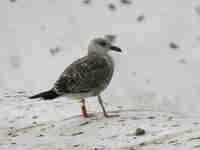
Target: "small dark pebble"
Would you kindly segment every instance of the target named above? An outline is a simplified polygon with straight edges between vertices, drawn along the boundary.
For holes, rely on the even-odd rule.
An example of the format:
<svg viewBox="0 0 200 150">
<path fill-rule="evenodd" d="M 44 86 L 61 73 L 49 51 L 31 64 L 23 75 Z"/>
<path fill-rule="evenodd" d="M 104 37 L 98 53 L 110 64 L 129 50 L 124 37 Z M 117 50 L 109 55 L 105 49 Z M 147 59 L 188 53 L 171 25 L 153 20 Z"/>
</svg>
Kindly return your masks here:
<svg viewBox="0 0 200 150">
<path fill-rule="evenodd" d="M 79 147 L 81 145 L 79 144 L 75 144 L 77 145 L 73 145 L 73 147 Z"/>
<path fill-rule="evenodd" d="M 123 4 L 131 4 L 133 2 L 129 0 L 121 0 L 119 1 Z"/>
<path fill-rule="evenodd" d="M 91 0 L 83 0 L 83 4 L 90 4 L 91 2 Z"/>
<path fill-rule="evenodd" d="M 40 28 L 41 31 L 46 31 L 47 27 L 46 25 L 41 25 Z"/>
<path fill-rule="evenodd" d="M 31 124 L 37 124 L 37 122 L 35 121 Z"/>
<path fill-rule="evenodd" d="M 200 5 L 198 5 L 194 8 L 196 10 L 194 11 L 198 14 L 196 15 L 200 15 Z"/>
<path fill-rule="evenodd" d="M 174 140 L 172 140 L 167 143 L 169 144 L 174 144 L 178 142 L 178 140 L 176 139 Z"/>
<path fill-rule="evenodd" d="M 147 143 L 143 142 L 138 145 L 142 146 L 145 146 L 146 144 Z"/>
<path fill-rule="evenodd" d="M 200 145 L 195 145 L 194 148 L 200 148 Z"/>
<path fill-rule="evenodd" d="M 194 125 L 199 125 L 200 123 L 198 122 L 193 122 Z"/>
<path fill-rule="evenodd" d="M 110 3 L 109 5 L 108 3 L 108 8 L 113 11 L 117 10 L 116 9 L 116 6 L 114 4 Z"/>
<path fill-rule="evenodd" d="M 169 116 L 167 120 L 169 121 L 173 120 L 173 117 L 171 116 Z"/>
<path fill-rule="evenodd" d="M 55 126 L 56 125 L 52 124 L 51 127 L 54 128 Z"/>
<path fill-rule="evenodd" d="M 183 58 L 177 61 L 182 64 L 187 64 L 187 61 Z"/>
<path fill-rule="evenodd" d="M 78 133 L 74 133 L 70 136 L 75 136 L 83 134 L 85 132 L 76 132 Z"/>
<path fill-rule="evenodd" d="M 139 22 L 143 21 L 145 17 L 143 16 L 145 15 L 142 15 L 138 16 L 136 20 Z"/>
<path fill-rule="evenodd" d="M 179 47 L 176 43 L 172 42 L 170 44 L 169 42 L 169 47 L 173 49 L 178 49 Z"/>
<path fill-rule="evenodd" d="M 174 125 L 171 126 L 173 127 L 178 127 L 182 126 L 178 124 L 174 124 Z"/>
<path fill-rule="evenodd" d="M 33 116 L 32 119 L 37 119 L 39 117 L 37 116 Z"/>
<path fill-rule="evenodd" d="M 143 118 L 135 117 L 136 116 L 129 118 L 133 120 L 139 120 Z"/>
<path fill-rule="evenodd" d="M 147 132 L 143 129 L 139 128 L 137 128 L 135 134 L 136 136 L 140 136 L 145 134 Z"/>
<path fill-rule="evenodd" d="M 10 0 L 10 2 L 16 2 L 16 0 Z"/>
<path fill-rule="evenodd" d="M 157 117 L 153 116 L 149 116 L 148 119 L 155 119 Z"/>
<path fill-rule="evenodd" d="M 85 122 L 80 124 L 80 126 L 82 126 L 86 125 L 90 123 L 91 122 L 87 121 Z"/>
<path fill-rule="evenodd" d="M 57 46 L 58 47 L 52 48 L 49 49 L 49 50 L 52 56 L 54 56 L 61 51 L 61 48 Z"/>
<path fill-rule="evenodd" d="M 42 134 L 41 134 L 36 137 L 41 137 L 46 136 Z"/>
<path fill-rule="evenodd" d="M 16 142 L 12 142 L 11 144 L 16 144 Z"/>
</svg>

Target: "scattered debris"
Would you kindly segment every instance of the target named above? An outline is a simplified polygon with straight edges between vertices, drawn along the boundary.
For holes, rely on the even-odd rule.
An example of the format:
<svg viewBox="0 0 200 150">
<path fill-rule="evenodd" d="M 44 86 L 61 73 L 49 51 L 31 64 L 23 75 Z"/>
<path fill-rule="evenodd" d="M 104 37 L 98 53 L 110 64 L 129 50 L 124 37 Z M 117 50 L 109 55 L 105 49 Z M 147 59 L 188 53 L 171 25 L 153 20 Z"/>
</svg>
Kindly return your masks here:
<svg viewBox="0 0 200 150">
<path fill-rule="evenodd" d="M 10 0 L 10 2 L 16 2 L 16 0 Z"/>
<path fill-rule="evenodd" d="M 173 49 L 178 49 L 179 47 L 176 43 L 172 42 L 170 44 L 169 42 L 169 47 Z"/>
<path fill-rule="evenodd" d="M 146 144 L 147 143 L 143 142 L 138 145 L 142 146 L 145 146 Z"/>
<path fill-rule="evenodd" d="M 172 127 L 180 127 L 180 125 L 179 124 L 176 124 L 172 125 Z"/>
<path fill-rule="evenodd" d="M 135 19 L 139 22 L 142 22 L 144 20 L 145 16 L 144 15 L 140 15 Z"/>
<path fill-rule="evenodd" d="M 167 143 L 169 144 L 178 144 L 178 140 L 176 139 L 174 140 L 172 140 Z"/>
<path fill-rule="evenodd" d="M 200 123 L 199 122 L 195 122 L 192 124 L 197 125 L 199 125 Z"/>
<path fill-rule="evenodd" d="M 11 142 L 11 144 L 16 144 L 16 142 Z"/>
<path fill-rule="evenodd" d="M 151 82 L 151 80 L 150 79 L 146 79 L 146 84 L 150 84 Z"/>
<path fill-rule="evenodd" d="M 146 119 L 155 119 L 157 117 L 153 116 L 150 116 Z"/>
<path fill-rule="evenodd" d="M 36 137 L 42 137 L 46 135 L 40 134 Z"/>
<path fill-rule="evenodd" d="M 90 4 L 91 2 L 91 0 L 83 0 L 83 2 L 81 3 L 86 4 Z"/>
<path fill-rule="evenodd" d="M 196 137 L 188 139 L 188 141 L 199 140 L 200 140 L 200 137 Z"/>
<path fill-rule="evenodd" d="M 40 28 L 41 31 L 46 31 L 47 27 L 46 25 L 41 25 Z"/>
<path fill-rule="evenodd" d="M 116 6 L 114 4 L 110 3 L 109 5 L 108 3 L 108 7 L 111 11 L 115 11 L 116 10 Z"/>
<path fill-rule="evenodd" d="M 105 139 L 113 139 L 118 137 L 120 135 L 112 135 L 114 136 L 110 136 Z"/>
<path fill-rule="evenodd" d="M 57 46 L 54 48 L 50 48 L 49 50 L 52 56 L 54 56 L 61 51 L 61 48 Z"/>
<path fill-rule="evenodd" d="M 117 106 L 117 108 L 122 109 L 124 107 L 122 106 Z"/>
<path fill-rule="evenodd" d="M 32 119 L 37 119 L 39 117 L 37 116 L 33 116 Z"/>
<path fill-rule="evenodd" d="M 20 136 L 14 131 L 9 131 L 8 135 L 12 137 L 15 137 Z"/>
<path fill-rule="evenodd" d="M 139 128 L 137 128 L 135 132 L 131 133 L 129 133 L 125 136 L 140 136 L 145 134 L 147 132 L 143 129 Z"/>
<path fill-rule="evenodd" d="M 91 122 L 87 121 L 85 122 L 80 124 L 80 126 L 82 126 L 86 125 L 90 123 Z"/>
<path fill-rule="evenodd" d="M 138 74 L 136 72 L 132 72 L 132 75 L 135 76 Z"/>
<path fill-rule="evenodd" d="M 152 143 L 154 144 L 163 144 L 163 142 L 161 140 L 157 140 Z"/>
<path fill-rule="evenodd" d="M 187 61 L 183 58 L 177 61 L 182 64 L 187 64 Z"/>
<path fill-rule="evenodd" d="M 12 68 L 16 69 L 20 68 L 21 64 L 21 60 L 20 56 L 16 55 L 12 56 L 10 56 L 10 64 L 12 67 Z"/>
<path fill-rule="evenodd" d="M 55 124 L 52 124 L 51 127 L 54 128 L 55 126 Z"/>
<path fill-rule="evenodd" d="M 82 131 L 75 133 L 74 133 L 70 136 L 75 136 L 83 134 L 85 132 L 80 132 Z"/>
<path fill-rule="evenodd" d="M 81 145 L 79 144 L 75 144 L 77 145 L 73 145 L 73 147 L 79 147 Z"/>
<path fill-rule="evenodd" d="M 132 1 L 128 0 L 121 0 L 119 1 L 123 4 L 129 5 L 132 4 Z"/>
<path fill-rule="evenodd" d="M 200 16 L 200 5 L 198 5 L 194 8 L 195 10 L 195 12 L 198 13 L 196 14 Z"/>
<path fill-rule="evenodd" d="M 35 121 L 31 124 L 35 124 L 36 126 L 37 122 Z"/>
<path fill-rule="evenodd" d="M 194 148 L 200 148 L 200 145 L 195 145 Z"/>
<path fill-rule="evenodd" d="M 173 116 L 169 116 L 167 120 L 169 121 L 173 120 Z"/>
<path fill-rule="evenodd" d="M 145 134 L 147 132 L 143 129 L 139 128 L 137 128 L 135 134 L 137 135 L 135 136 L 140 136 Z"/>
<path fill-rule="evenodd" d="M 135 120 L 140 120 L 142 118 L 134 116 L 132 117 L 130 117 L 130 119 Z"/>
</svg>

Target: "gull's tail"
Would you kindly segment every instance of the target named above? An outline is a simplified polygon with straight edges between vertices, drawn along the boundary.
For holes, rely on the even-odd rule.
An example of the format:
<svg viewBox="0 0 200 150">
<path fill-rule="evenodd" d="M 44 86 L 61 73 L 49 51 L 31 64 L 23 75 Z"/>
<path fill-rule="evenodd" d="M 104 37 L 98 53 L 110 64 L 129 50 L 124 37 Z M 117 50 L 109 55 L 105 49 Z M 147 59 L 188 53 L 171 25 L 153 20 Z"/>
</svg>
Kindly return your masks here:
<svg viewBox="0 0 200 150">
<path fill-rule="evenodd" d="M 41 98 L 45 100 L 51 100 L 57 98 L 59 96 L 55 91 L 51 90 L 50 90 L 48 91 L 47 91 L 34 95 L 28 98 L 31 98 L 29 99 Z"/>
</svg>

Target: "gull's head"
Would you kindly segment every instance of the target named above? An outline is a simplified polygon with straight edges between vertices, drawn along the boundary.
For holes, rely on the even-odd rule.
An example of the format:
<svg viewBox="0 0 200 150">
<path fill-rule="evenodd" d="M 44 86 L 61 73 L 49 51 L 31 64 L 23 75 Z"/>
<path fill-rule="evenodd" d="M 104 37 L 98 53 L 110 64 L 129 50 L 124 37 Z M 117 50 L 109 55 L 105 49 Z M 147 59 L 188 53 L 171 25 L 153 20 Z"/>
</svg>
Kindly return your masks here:
<svg viewBox="0 0 200 150">
<path fill-rule="evenodd" d="M 107 52 L 111 50 L 119 52 L 123 51 L 118 47 L 114 46 L 106 39 L 104 38 L 96 38 L 90 41 L 92 42 L 89 43 L 88 50 L 88 54 L 107 54 Z"/>
</svg>

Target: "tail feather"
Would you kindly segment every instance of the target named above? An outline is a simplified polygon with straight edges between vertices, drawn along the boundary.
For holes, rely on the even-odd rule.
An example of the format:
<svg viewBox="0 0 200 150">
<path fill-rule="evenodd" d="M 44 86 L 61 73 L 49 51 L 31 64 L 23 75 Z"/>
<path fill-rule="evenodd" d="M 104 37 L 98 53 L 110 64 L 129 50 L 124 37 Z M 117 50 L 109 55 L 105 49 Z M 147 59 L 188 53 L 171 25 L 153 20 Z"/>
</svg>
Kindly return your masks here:
<svg viewBox="0 0 200 150">
<path fill-rule="evenodd" d="M 59 96 L 55 91 L 51 90 L 50 90 L 48 91 L 47 91 L 34 95 L 28 98 L 31 98 L 29 99 L 41 98 L 45 100 L 51 100 L 57 98 Z"/>
</svg>

